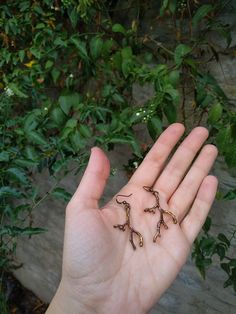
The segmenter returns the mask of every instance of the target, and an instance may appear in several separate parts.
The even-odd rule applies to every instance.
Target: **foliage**
[[[205,223],[203,228],[204,234],[200,239],[196,239],[194,249],[192,253],[192,256],[195,260],[196,265],[204,279],[206,272],[206,268],[212,264],[213,258],[216,255],[219,259],[221,268],[225,271],[228,277],[224,284],[225,288],[231,285],[233,285],[234,290],[236,290],[236,258],[231,258],[226,254],[229,253],[231,244],[235,240],[236,230],[233,230],[230,238],[220,232],[216,238],[208,233],[211,226],[211,219],[212,218],[208,217]]]
[[[17,266],[14,256],[17,240],[21,236],[30,236],[45,231],[33,226],[33,213],[48,195],[67,201],[71,195],[60,186],[61,180],[69,173],[77,174],[85,165],[89,150],[94,145],[98,145],[107,150],[113,149],[114,145],[119,144],[129,145],[132,149],[137,163],[143,158],[143,150],[134,130],[136,125],[145,124],[151,137],[155,139],[167,124],[178,120],[187,123],[186,94],[192,95],[195,125],[207,120],[211,136],[211,142],[216,143],[228,166],[236,167],[236,114],[231,109],[229,101],[214,77],[203,66],[209,59],[219,63],[221,53],[226,51],[231,42],[230,26],[226,24],[220,19],[219,14],[230,7],[233,1],[207,1],[202,5],[197,1],[164,0],[158,9],[154,4],[155,14],[159,16],[160,25],[170,25],[171,34],[167,44],[159,41],[157,33],[142,33],[142,12],[148,9],[149,2],[131,1],[131,8],[125,8],[127,14],[135,8],[136,12],[130,25],[119,22],[119,9],[114,1],[92,0],[66,0],[58,1],[42,0],[34,1],[1,1],[0,8],[1,47],[0,108],[0,161],[1,165],[0,210],[1,214],[0,247],[0,266],[3,271]],[[222,239],[214,239],[214,249],[205,255],[205,239],[211,236],[207,234],[195,244],[194,258],[203,275],[209,259],[214,254],[221,256],[223,249]],[[135,103],[132,92],[134,84],[142,85],[146,83],[152,85],[155,91],[154,96],[141,106]],[[37,188],[35,177],[46,169],[54,182],[52,188],[44,194]],[[225,39],[226,48],[222,50],[209,40],[208,36],[211,32],[217,33]],[[236,285],[232,279],[233,265],[223,267],[229,277],[228,285]],[[232,192],[229,197],[235,198],[236,193]]]

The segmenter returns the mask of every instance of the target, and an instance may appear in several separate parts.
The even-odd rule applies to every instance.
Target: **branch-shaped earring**
[[[130,231],[130,236],[129,240],[134,250],[136,250],[136,247],[134,243],[134,234],[136,234],[139,239],[139,246],[142,247],[143,245],[143,236],[137,231],[133,228],[131,226],[130,219],[130,215],[131,207],[129,203],[125,201],[120,201],[119,202],[118,197],[130,197],[132,194],[128,195],[117,195],[116,200],[117,203],[120,204],[124,205],[124,207],[126,214],[126,222],[123,224],[118,224],[113,226],[114,228],[118,228],[120,230],[124,232],[126,230],[126,226]]]
[[[144,186],[142,187],[148,192],[152,193],[156,199],[156,205],[152,206],[154,207],[144,209],[144,212],[146,212],[154,214],[156,213],[156,209],[158,209],[160,213],[160,218],[158,222],[157,221],[156,233],[153,238],[153,242],[157,242],[156,241],[159,236],[160,238],[161,236],[160,230],[162,224],[166,230],[168,227],[166,223],[165,224],[164,216],[162,215],[166,214],[170,215],[172,217],[174,225],[175,224],[177,224],[177,219],[175,215],[170,211],[165,210],[161,208],[159,198],[159,192],[154,190],[153,189],[152,187]]]

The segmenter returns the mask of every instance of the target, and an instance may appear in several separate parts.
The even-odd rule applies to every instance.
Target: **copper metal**
[[[158,209],[160,213],[160,218],[158,222],[157,221],[156,232],[153,238],[153,242],[156,242],[157,238],[162,236],[160,231],[162,224],[165,229],[168,229],[168,227],[164,219],[164,214],[167,214],[172,217],[173,223],[176,224],[178,223],[176,216],[170,211],[162,209],[160,205],[159,194],[159,192],[154,190],[153,189],[152,187],[144,186],[142,187],[148,192],[152,193],[156,199],[156,205],[150,208],[146,208],[145,207],[144,212],[146,212],[154,214],[156,213],[156,209]]]
[[[124,232],[126,230],[126,226],[130,231],[130,236],[129,240],[134,250],[136,250],[136,247],[134,243],[134,235],[136,235],[139,239],[139,246],[142,247],[143,245],[143,236],[136,230],[131,226],[130,219],[130,215],[131,207],[129,203],[124,200],[119,202],[118,197],[129,197],[133,194],[127,195],[121,195],[121,194],[116,196],[116,201],[119,205],[120,204],[124,205],[124,207],[126,214],[126,222],[123,224],[118,224],[113,226],[114,228],[118,228],[120,230]]]

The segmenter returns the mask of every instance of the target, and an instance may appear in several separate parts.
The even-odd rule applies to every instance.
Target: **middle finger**
[[[155,189],[161,192],[161,193],[166,199],[167,202],[171,196],[177,188],[182,180],[185,174],[192,162],[198,152],[207,138],[209,133],[207,129],[202,127],[196,127],[186,138],[179,147],[169,162],[156,182],[154,186]]]

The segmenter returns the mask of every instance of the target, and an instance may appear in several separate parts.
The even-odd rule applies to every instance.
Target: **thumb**
[[[101,149],[97,147],[93,147],[91,150],[91,155],[87,167],[80,183],[76,191],[71,200],[71,203],[76,206],[81,205],[92,208],[98,208],[98,202],[102,195],[110,172],[110,163],[106,155]]]

